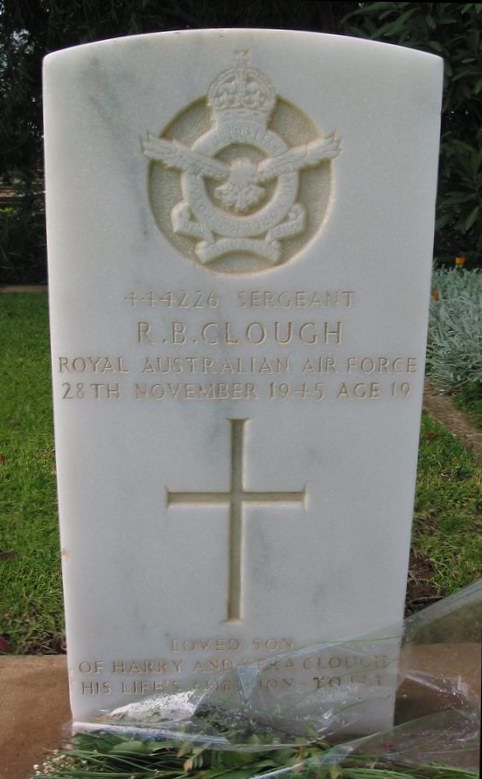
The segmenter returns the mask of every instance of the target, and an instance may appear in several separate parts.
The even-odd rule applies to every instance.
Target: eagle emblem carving
[[[305,229],[306,217],[305,206],[298,200],[300,173],[333,160],[340,152],[340,143],[335,133],[290,147],[281,134],[268,127],[268,121],[278,99],[271,80],[259,70],[250,66],[248,51],[236,52],[234,67],[221,73],[209,87],[207,99],[212,126],[190,146],[178,140],[148,133],[142,141],[143,154],[154,163],[179,172],[181,179],[182,199],[171,208],[170,217],[173,232],[195,241],[194,252],[198,261],[215,269],[216,261],[229,255],[255,255],[267,268],[279,264],[283,242],[302,233]]]

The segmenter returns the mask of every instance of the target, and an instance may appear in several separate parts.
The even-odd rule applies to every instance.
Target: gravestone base
[[[34,774],[32,766],[36,763],[41,763],[46,752],[59,746],[63,740],[63,728],[70,720],[66,656],[34,656],[30,657],[0,657],[0,752],[1,758],[0,779],[27,779]],[[402,665],[442,677],[462,678],[474,695],[480,696],[480,648],[478,643],[440,644],[410,647],[409,652],[402,652]],[[396,712],[396,722],[415,719],[444,708],[443,696],[435,696],[426,689],[405,680],[399,688]]]

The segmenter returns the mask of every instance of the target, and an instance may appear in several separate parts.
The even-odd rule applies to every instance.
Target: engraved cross
[[[238,419],[230,419],[231,433],[230,482],[229,490],[225,492],[174,492],[167,490],[167,506],[182,504],[199,505],[220,504],[229,506],[229,559],[227,621],[242,621],[243,540],[244,518],[244,505],[249,504],[264,504],[304,503],[307,490],[282,492],[278,491],[251,491],[244,488],[243,481],[244,459],[244,433],[246,420]]]

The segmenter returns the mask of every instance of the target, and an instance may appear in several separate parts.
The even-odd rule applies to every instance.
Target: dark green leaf
[[[464,231],[468,232],[478,218],[481,211],[481,205],[477,205],[472,210],[467,218],[464,223]]]

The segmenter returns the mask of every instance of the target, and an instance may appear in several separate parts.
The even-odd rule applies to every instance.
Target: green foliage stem
[[[370,755],[348,756],[339,763],[332,760],[324,762],[324,757],[329,754],[329,746],[323,742],[316,742],[286,748],[275,744],[263,744],[261,739],[257,739],[258,749],[253,742],[252,751],[216,750],[209,744],[202,747],[187,743],[183,746],[169,741],[140,741],[106,733],[75,735],[69,749],[59,751],[46,761],[43,767],[37,769],[35,776],[48,776],[52,779],[143,779],[250,779],[257,776],[275,776],[277,772],[288,779],[422,779],[476,779],[478,772],[439,765],[404,765]]]

